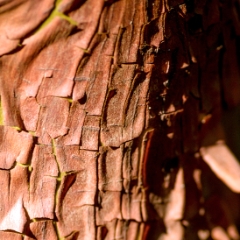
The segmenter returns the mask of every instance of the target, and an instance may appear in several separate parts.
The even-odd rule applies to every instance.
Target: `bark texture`
[[[0,2],[0,79],[1,111],[0,142],[0,239],[22,240],[39,239],[49,240],[62,239],[68,240],[121,239],[129,240],[146,239],[152,240],[239,239],[237,228],[239,205],[238,195],[231,191],[240,192],[240,167],[223,140],[224,130],[220,120],[223,107],[232,108],[238,106],[240,99],[239,60],[237,56],[240,31],[239,4],[237,0],[224,1],[218,0],[118,0],[69,0],[53,1],[14,0]],[[228,187],[221,183],[220,178]]]

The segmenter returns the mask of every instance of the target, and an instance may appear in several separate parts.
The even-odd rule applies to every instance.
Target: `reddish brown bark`
[[[0,77],[1,115],[0,138],[0,239],[54,239],[100,239],[151,239],[180,239],[239,239],[237,228],[239,217],[239,196],[231,191],[240,192],[240,166],[223,141],[224,131],[221,121],[222,108],[233,109],[240,104],[240,84],[238,50],[239,46],[239,1],[131,0],[107,1],[102,0],[34,1],[0,1]]]

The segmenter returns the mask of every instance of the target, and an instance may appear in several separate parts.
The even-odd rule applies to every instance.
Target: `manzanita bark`
[[[240,192],[240,167],[236,159],[224,142],[224,130],[220,120],[223,107],[234,108],[240,104],[240,81],[237,42],[240,32],[239,1],[203,0],[112,0],[71,0],[53,1],[14,0],[0,2],[0,69],[1,120],[0,133],[0,239],[47,239],[78,239],[82,240],[103,239],[151,239],[180,239],[239,239],[237,228],[238,195],[230,191]]]

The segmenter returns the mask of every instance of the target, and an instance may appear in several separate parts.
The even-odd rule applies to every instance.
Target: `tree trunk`
[[[226,111],[239,113],[240,91],[239,61],[238,57],[240,28],[239,16],[240,6],[238,1],[202,0],[89,0],[31,1],[31,0],[0,1],[1,108],[0,127],[0,239],[38,239],[53,240],[57,239],[106,240],[121,239],[128,240],[147,239],[151,240],[238,239],[240,176],[240,165],[225,143],[224,128],[228,123]],[[232,140],[234,136],[227,131],[226,138]],[[231,131],[239,131],[239,125],[235,125]]]

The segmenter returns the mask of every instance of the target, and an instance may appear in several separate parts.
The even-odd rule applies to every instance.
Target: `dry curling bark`
[[[50,240],[61,239],[98,240],[102,239],[149,240],[239,239],[237,224],[239,220],[239,196],[231,191],[240,192],[240,168],[236,159],[224,142],[224,131],[220,120],[222,107],[235,108],[240,102],[239,60],[237,56],[240,27],[239,0],[104,0],[41,0],[18,0],[8,1],[0,0],[0,79],[1,111],[0,144],[0,239],[20,240],[41,239]]]

